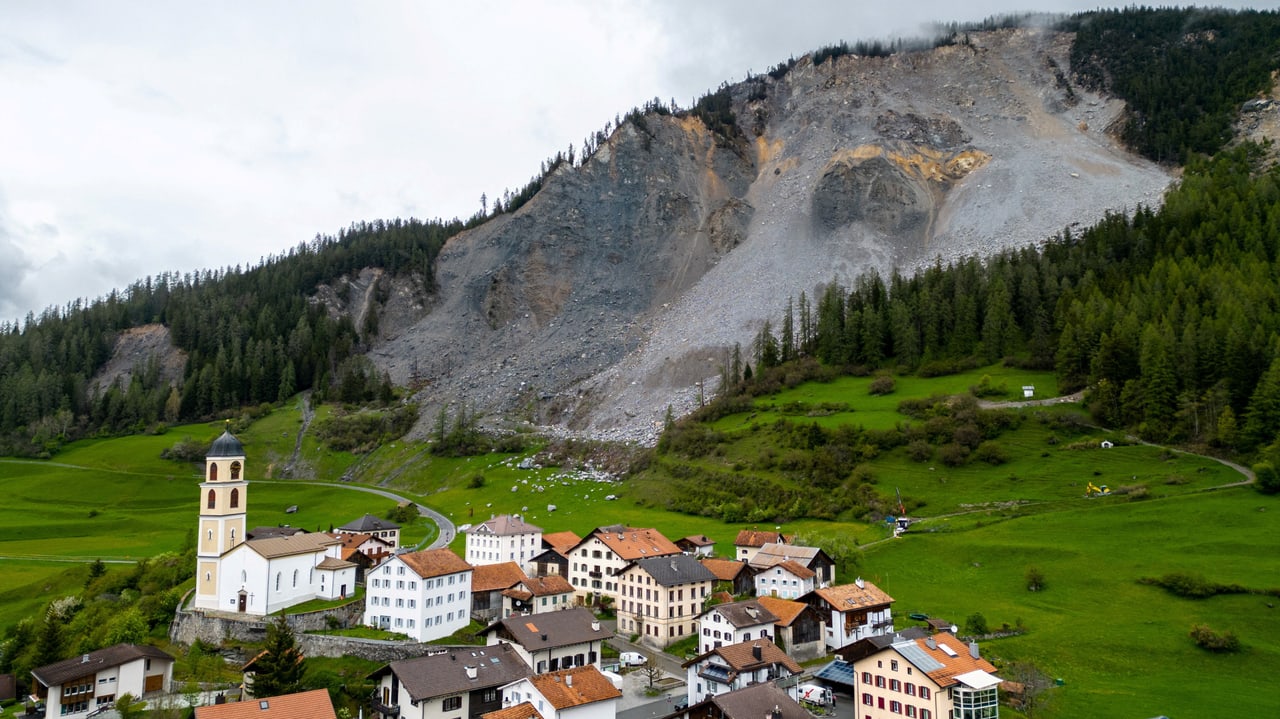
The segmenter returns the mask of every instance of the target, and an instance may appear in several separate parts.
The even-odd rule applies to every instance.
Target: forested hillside
[[[1245,151],[1211,163],[1193,158],[1222,148],[1239,103],[1268,88],[1280,49],[1280,14],[1248,12],[1131,9],[1083,14],[1063,21],[1076,32],[1071,71],[1078,81],[1124,97],[1130,105],[1122,136],[1133,148],[1161,162],[1189,161],[1188,179],[1164,211],[1143,210],[1036,249],[934,266],[912,276],[868,277],[849,290],[832,285],[822,297],[799,296],[780,327],[760,334],[757,368],[807,354],[832,366],[895,366],[923,372],[946,372],[948,366],[1004,358],[1060,371],[1065,386],[1097,386],[1093,406],[1100,421],[1133,427],[1147,434],[1252,451],[1275,431],[1276,336],[1276,275],[1275,178],[1271,173],[1250,174]],[[312,389],[322,398],[353,402],[390,398],[395,389],[365,357],[388,286],[374,286],[372,306],[359,323],[316,298],[317,287],[373,266],[416,286],[425,299],[436,289],[436,258],[449,237],[526,206],[554,172],[583,166],[622,126],[652,140],[644,118],[673,114],[712,133],[714,142],[743,159],[749,138],[766,121],[769,84],[794,71],[794,59],[732,91],[726,85],[682,112],[657,100],[629,113],[544,164],[526,187],[496,199],[466,221],[399,220],[358,223],[251,266],[152,276],[92,303],[78,300],[17,323],[0,323],[0,454],[48,455],[69,437],[141,431],[161,423],[212,416]],[[164,324],[187,360],[180,383],[170,385],[153,361],[139,364],[127,384],[91,385],[122,330],[150,323]],[[739,240],[752,208],[731,202],[708,207],[708,235],[728,253]],[[688,198],[662,196],[644,211],[678,228]],[[842,54],[865,52],[888,58],[907,49],[845,44],[819,52],[828,67]],[[506,299],[500,271],[494,275],[490,311]],[[978,54],[958,27],[946,42]],[[547,283],[558,303],[567,295],[551,279]],[[1060,87],[1071,85],[1058,68]]]
[[[753,353],[757,371],[809,355],[828,365],[864,371],[884,367],[931,376],[998,361],[1057,370],[1064,392],[1091,386],[1090,407],[1101,424],[1132,428],[1149,439],[1214,445],[1249,452],[1273,441],[1280,432],[1280,284],[1280,170],[1257,168],[1258,147],[1244,146],[1188,165],[1184,179],[1158,212],[1144,207],[1130,216],[1116,215],[1074,237],[1069,231],[1045,246],[930,268],[911,277],[866,275],[852,288],[831,286],[811,304],[803,294],[782,317],[780,333],[768,325],[757,337]],[[731,368],[731,385],[743,381]]]

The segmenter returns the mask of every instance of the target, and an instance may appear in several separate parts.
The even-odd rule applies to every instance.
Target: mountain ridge
[[[467,404],[496,418],[515,419],[546,431],[651,443],[669,406],[679,415],[697,406],[699,392],[709,392],[735,343],[748,350],[751,337],[794,296],[874,270],[879,273],[1044,241],[1065,227],[1158,201],[1173,175],[1123,149],[1106,131],[1122,114],[1124,103],[1063,81],[1073,35],[1053,30],[1021,28],[970,34],[968,43],[885,57],[840,56],[819,65],[804,57],[779,79],[763,76],[727,87],[740,134],[726,139],[692,116],[649,115],[641,122],[625,122],[579,167],[561,166],[523,208],[448,239],[437,264],[438,304],[417,321],[387,329],[369,357],[398,384],[409,384],[412,374],[430,379],[417,397],[429,419],[445,404]]]

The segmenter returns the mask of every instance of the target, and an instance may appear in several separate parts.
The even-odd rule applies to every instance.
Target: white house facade
[[[515,706],[526,702],[545,719],[616,719],[617,701],[623,694],[593,664],[585,666],[530,676],[502,687],[503,706]]]
[[[471,564],[476,566],[506,562],[515,562],[526,572],[534,571],[532,559],[543,551],[541,528],[525,522],[520,515],[500,515],[474,525],[464,531],[466,535],[464,558]]]
[[[754,580],[757,597],[773,597],[792,600],[800,598],[814,590],[816,573],[792,560],[788,560],[760,571],[755,575]]]
[[[119,644],[31,670],[31,674],[36,681],[35,694],[46,702],[48,717],[83,717],[113,704],[119,696],[126,694],[141,698],[167,691],[171,683],[174,658],[158,648],[146,645]]]
[[[472,567],[448,549],[434,549],[392,556],[366,574],[366,598],[364,624],[405,634],[420,642],[446,637],[467,626],[470,621]]]

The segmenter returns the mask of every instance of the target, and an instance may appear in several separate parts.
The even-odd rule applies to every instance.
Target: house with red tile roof
[[[734,542],[735,551],[734,559],[750,562],[760,548],[771,543],[777,543],[790,544],[793,538],[774,531],[748,530],[744,529],[739,532]]]
[[[757,602],[778,617],[775,627],[774,637],[780,645],[786,647],[788,654],[799,661],[805,661],[824,655],[826,651],[822,618],[815,610],[804,602],[768,597],[757,597]]]
[[[593,664],[558,671],[535,675],[510,683],[502,688],[503,706],[518,706],[526,702],[543,719],[615,719],[617,703],[623,694]]]
[[[616,601],[620,599],[618,582],[615,576],[626,564],[648,558],[683,554],[679,548],[656,529],[627,527],[623,525],[612,525],[594,529],[568,552],[568,578],[575,591],[577,601],[586,602],[590,597],[607,596]]]
[[[474,619],[486,623],[502,616],[503,592],[528,578],[516,562],[503,562],[476,566],[472,575],[472,601],[471,614]]]
[[[747,562],[734,560],[705,557],[701,557],[702,564],[716,576],[716,591],[727,591],[733,595],[748,595],[754,592],[753,573]]]
[[[504,618],[519,614],[535,614],[564,609],[572,605],[573,597],[573,588],[563,576],[553,574],[543,577],[528,578],[503,591],[502,616]]]
[[[800,599],[821,614],[826,625],[824,638],[827,647],[833,651],[870,636],[892,634],[894,630],[891,608],[894,599],[870,582],[857,578],[854,583],[818,589]]]
[[[472,574],[474,568],[448,549],[440,548],[392,556],[367,573],[364,624],[406,634],[420,642],[448,636],[470,624]]]
[[[304,692],[270,697],[254,698],[243,701],[199,707],[195,708],[195,719],[337,719],[328,691],[324,688]]]
[[[966,644],[947,631],[922,638],[903,638],[853,663],[855,697],[858,705],[856,714],[874,719],[948,719],[952,717],[998,719],[1000,678],[994,675],[995,667],[981,657],[977,643]]]
[[[755,591],[757,597],[768,596],[786,599],[797,599],[815,590],[816,573],[793,560],[785,560],[757,572],[754,577]]]

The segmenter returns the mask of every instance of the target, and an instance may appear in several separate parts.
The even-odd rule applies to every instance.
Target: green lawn
[[[962,625],[969,615],[980,611],[992,626],[1022,622],[1030,629],[1024,636],[985,643],[983,655],[1004,660],[1031,659],[1066,684],[1058,693],[1055,716],[1208,717],[1220,715],[1223,698],[1229,696],[1234,714],[1263,716],[1273,711],[1272,669],[1280,660],[1280,614],[1274,597],[1247,595],[1194,600],[1176,598],[1161,589],[1136,583],[1139,578],[1179,571],[1198,573],[1213,581],[1262,589],[1280,586],[1280,555],[1274,550],[1280,531],[1280,505],[1247,487],[1159,500],[1085,505],[1075,510],[1015,518],[936,534],[926,523],[901,538],[868,548],[860,571],[894,597],[900,627],[911,612],[926,612]],[[1187,635],[1192,625],[1200,622],[1241,636],[1247,650],[1235,655],[1214,655],[1197,648]],[[1034,565],[1045,574],[1047,590],[1033,593],[1025,590],[1025,570]]]

